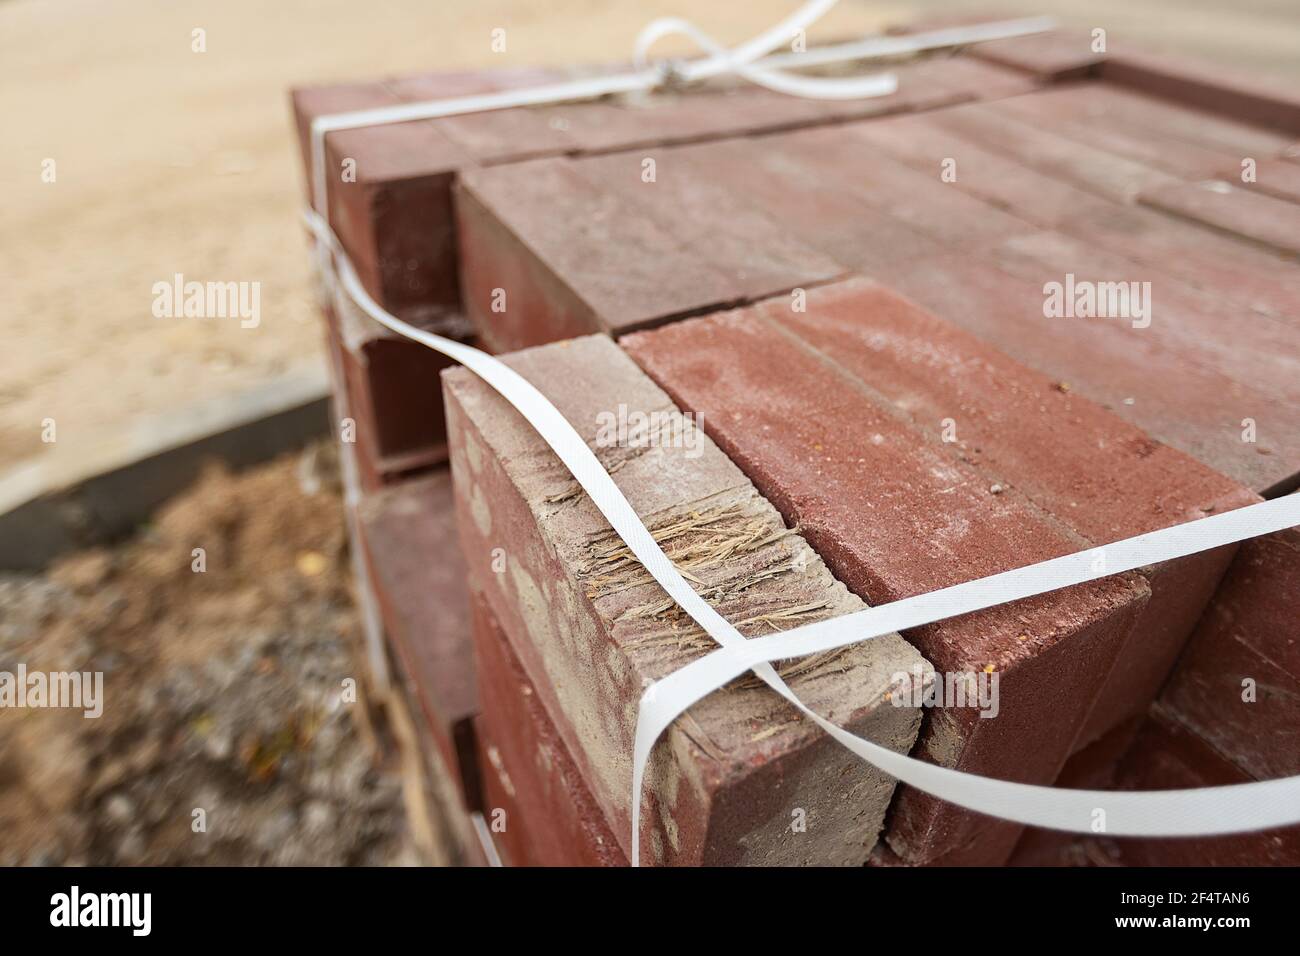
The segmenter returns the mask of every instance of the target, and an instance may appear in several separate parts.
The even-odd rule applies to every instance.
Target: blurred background
[[[794,0],[716,3],[567,0],[381,0],[369,4],[336,0],[0,0],[0,184],[5,200],[0,252],[0,488],[15,493],[119,459],[172,422],[201,421],[276,387],[323,397],[328,383],[298,210],[303,194],[287,88],[441,69],[601,62],[629,57],[637,31],[656,16],[683,15],[726,44],[752,37],[794,9]],[[0,863],[278,862],[282,863],[440,863],[437,843],[404,816],[401,771],[378,758],[365,721],[338,701],[339,680],[360,667],[336,474],[330,449],[319,443],[307,451],[237,475],[213,467],[124,542],[64,555],[43,571],[0,573],[0,668],[98,669],[133,696],[95,722],[55,710],[0,711]],[[1300,80],[1300,19],[1295,0],[1029,0],[845,0],[810,32],[810,42],[858,36],[937,14],[1053,15],[1069,25],[1106,28],[1112,42],[1187,54],[1289,83]],[[261,283],[261,323],[253,330],[230,321],[159,322],[151,316],[152,284],[173,275]],[[176,553],[202,539],[219,574],[177,574]],[[210,840],[191,840],[196,807],[218,823]],[[498,26],[509,32],[506,51],[492,53],[489,34]],[[194,29],[206,31],[206,52],[190,49]],[[57,423],[57,441],[44,440],[47,419]],[[52,183],[41,176],[51,158],[58,172]]]

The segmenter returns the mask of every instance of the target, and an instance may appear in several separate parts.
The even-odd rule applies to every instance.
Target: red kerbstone
[[[890,68],[898,80],[898,90],[889,96],[840,100],[807,99],[765,90],[742,81],[723,79],[682,92],[659,91],[652,94],[460,115],[432,121],[439,131],[483,164],[497,164],[544,156],[593,154],[721,138],[743,137],[767,130],[803,127],[1016,94],[1036,86],[1020,74],[966,57],[898,64]],[[566,71],[495,71],[481,75],[481,81],[493,90],[542,85],[627,68],[618,66]],[[403,100],[441,99],[446,77],[435,74],[387,83]],[[472,88],[475,74],[456,78],[457,95],[487,90]]]
[[[471,162],[470,157],[424,121],[334,131],[324,136],[326,189],[332,226],[365,288],[384,308],[419,325],[435,329],[445,313],[455,309],[459,302],[449,187],[456,169]],[[295,91],[294,98],[309,198],[315,172],[310,159],[310,125],[314,117],[400,103],[400,99],[379,83],[360,87],[334,87]]]
[[[1223,786],[1251,782],[1251,776],[1221,755],[1157,704],[1118,771],[1120,790],[1163,790]],[[1137,866],[1300,866],[1300,826],[1250,833],[1205,837],[1167,838],[1113,838],[1107,841],[1121,863]]]
[[[341,314],[333,307],[326,306],[327,337],[335,372],[335,386],[346,394],[347,415],[353,419],[356,451],[362,487],[374,491],[386,483],[444,462],[447,458],[445,421],[437,375],[452,363],[436,351],[383,329],[345,303]]]
[[[706,305],[733,301],[742,294],[736,279],[679,245],[673,234],[640,214],[634,206],[580,176],[569,159],[547,159],[465,173],[457,187],[457,214],[465,308],[483,340],[499,352],[597,331],[614,331],[650,323]]]
[[[1244,542],[1161,699],[1163,707],[1257,780],[1300,775],[1300,533],[1293,529]],[[1247,679],[1253,682],[1254,701],[1245,701]]]
[[[975,44],[970,49],[973,56],[1004,66],[1022,70],[1042,79],[1057,82],[1081,78],[1093,74],[1107,58],[1107,54],[1095,52],[1093,46],[1094,42],[1090,32],[1073,30],[1069,31],[1052,31],[1035,35]]]
[[[766,130],[814,125],[1012,94],[1031,87],[1022,77],[976,61],[963,59],[901,65],[897,70],[899,91],[891,96],[858,100],[820,101],[788,96],[733,82],[716,83],[684,93],[660,92],[649,96],[491,111],[332,132],[325,137],[328,197],[333,225],[368,291],[388,310],[421,324],[435,323],[441,313],[458,307],[456,255],[450,189],[455,172],[475,165],[514,162],[530,158],[642,148],[669,143],[742,136]],[[538,86],[609,72],[622,66],[566,71],[528,69],[417,75],[373,83],[298,89],[291,96],[308,181],[312,180],[310,126],[314,117],[403,103],[424,102]],[[355,181],[344,181],[341,163],[355,160]]]
[[[1178,306],[1178,316],[1153,330],[1118,329],[1114,320],[1052,320],[1052,335],[1025,335],[1026,322],[1042,327],[1044,270],[1035,261],[1051,251],[1066,265],[1082,249],[1095,262],[1115,261],[1079,242],[1055,237],[1041,249],[1032,223],[1036,202],[1048,210],[1043,215],[1092,244],[1117,245],[1158,280],[1168,268],[1181,280],[1208,273],[1216,297],[1233,288],[1272,308],[1296,306],[1296,282],[1281,260],[1145,210],[1117,205],[1037,174],[1028,183],[1005,166],[984,173],[984,161],[960,164],[957,184],[939,183],[939,156],[928,173],[862,153],[861,144],[877,124],[863,124],[763,138],[761,150],[744,143],[716,143],[662,151],[659,166],[691,178],[690,190],[733,196],[783,225],[799,242],[894,285],[1013,355],[1082,391],[1158,438],[1260,490],[1269,489],[1300,469],[1300,446],[1292,447],[1289,349],[1275,347],[1287,334],[1280,315],[1252,323],[1234,309],[1165,280],[1160,301]],[[614,198],[585,238],[557,221],[540,193],[563,196],[576,189],[579,203],[595,203],[590,192],[574,182],[577,163],[552,168],[540,185],[516,174],[496,202],[514,202],[513,232],[495,215],[466,230],[467,289],[473,288],[471,311],[484,316],[493,288],[507,288],[506,312],[479,321],[513,345],[603,328],[620,331],[754,297],[762,285],[738,289],[736,269],[672,245],[667,226]],[[996,202],[1019,189],[1015,218],[967,196],[971,180],[1000,190],[984,197]],[[731,242],[724,216],[720,225],[691,226],[695,250],[720,233]],[[886,129],[907,130],[921,120],[942,135],[936,114],[885,121]],[[1033,272],[1034,281],[1018,282],[987,262],[1001,260]],[[1257,442],[1241,441],[1245,418],[1256,422]],[[968,250],[973,260],[954,262],[944,246]],[[808,285],[823,273],[810,268]]]
[[[362,498],[358,511],[360,542],[387,637],[413,684],[420,711],[445,762],[456,776],[467,808],[478,806],[478,782],[471,720],[478,709],[465,565],[457,545],[450,471],[443,469],[423,478],[408,481]]]
[[[332,132],[325,137],[326,192],[332,226],[368,293],[388,310],[421,327],[456,338],[468,338],[469,326],[453,312],[459,303],[449,192],[451,171],[466,158],[424,122]],[[448,362],[435,352],[389,333],[349,305],[340,316],[330,318],[331,339],[358,431],[359,464],[364,485],[372,489],[388,479],[446,460],[444,418],[436,375]],[[397,98],[380,84],[296,90],[293,99],[311,201],[310,122],[318,116],[398,103]],[[355,161],[355,180],[344,181],[344,160]]]
[[[501,351],[598,330],[616,334],[822,282],[845,272],[847,266],[882,266],[896,256],[921,254],[938,233],[971,247],[1034,231],[1032,226],[959,193],[932,196],[924,175],[883,157],[863,176],[857,166],[854,143],[836,126],[747,140],[625,153],[577,160],[554,159],[466,173],[457,191],[462,277],[467,312],[485,340]],[[655,182],[642,181],[643,163],[654,161]]]
[[[1256,494],[1148,436],[1084,398],[1059,388],[1048,378],[1017,363],[957,328],[869,280],[854,280],[808,291],[805,312],[792,312],[786,299],[763,303],[753,311],[797,336],[802,342],[904,411],[930,442],[986,473],[989,482],[1017,490],[1095,546],[1258,502]],[[1234,549],[1224,548],[1162,565],[1147,572],[1152,597],[1116,662],[1078,743],[1086,744],[1128,718],[1144,713],[1155,697],[1220,580]],[[952,419],[954,441],[944,441],[943,421]]]
[[[1143,188],[1140,194],[1141,201],[1158,209],[1286,253],[1300,254],[1300,204],[1238,187],[1223,180],[1208,180],[1201,182]]]
[[[998,110],[1051,130],[1081,143],[1127,157],[1193,182],[1218,177],[1241,187],[1293,199],[1300,197],[1300,170],[1271,158],[1288,144],[1283,135],[1099,84],[1089,84],[1029,97],[1018,97],[998,103]],[[1254,163],[1255,182],[1243,182],[1243,161],[1249,157]]]
[[[1124,52],[1111,58],[1101,67],[1101,74],[1106,81],[1225,116],[1274,128],[1293,135],[1300,133],[1300,99],[1294,89],[1275,86],[1254,76],[1245,77],[1218,64],[1206,64],[1162,54]]]
[[[1105,58],[1105,54],[1093,53],[1091,33],[1086,31],[1058,29],[1032,35],[972,44],[966,49],[971,58],[997,64],[1010,70],[1029,75],[1043,82],[1061,82],[1090,75]],[[995,12],[969,13],[946,10],[940,13],[929,13],[909,18],[908,22],[886,31],[892,34],[906,35],[958,27],[985,25],[997,20],[1014,19],[1013,15],[998,16]]]
[[[474,640],[482,714],[476,723],[482,736],[483,776],[496,782],[491,787],[492,796],[510,803],[490,803],[483,809],[490,826],[496,809],[506,809],[505,827],[515,865],[570,866],[626,866],[628,861],[610,827],[595,802],[570,753],[557,732],[483,596],[475,595],[472,601]]]
[[[397,101],[381,81],[368,83],[340,84],[327,86],[294,88],[290,92],[290,101],[304,172],[305,198],[311,200],[311,146],[310,127],[313,120],[321,116],[391,105]]]
[[[1213,370],[1266,396],[1269,404],[1260,406],[1257,417],[1277,423],[1294,421],[1300,413],[1300,351],[1293,346],[1300,336],[1300,328],[1289,320],[1247,311],[1188,285],[1157,267],[1135,263],[1106,249],[1060,233],[1042,232],[1011,239],[990,251],[989,258],[1002,270],[1039,285],[1049,282],[1065,283],[1070,274],[1076,290],[1091,282],[1101,291],[1107,283],[1136,284],[1148,313],[1142,318],[1110,317],[1045,319],[1049,328],[1059,322],[1083,322],[1094,326],[1099,334],[1150,338],[1157,346],[1181,357],[1187,362]]]
[[[646,683],[671,672],[713,646],[635,561],[543,441],[497,393],[463,369],[444,373],[460,532],[472,579],[484,593],[544,706],[616,835],[629,854],[631,755],[637,703]],[[744,634],[762,634],[862,608],[862,603],[831,576],[819,558],[718,448],[682,420],[667,397],[607,337],[593,336],[508,355],[504,360],[545,394],[594,448],[624,494],[676,562],[705,586],[705,597]],[[649,769],[641,843],[647,863],[862,863],[875,843],[894,781],[859,761],[752,678],[696,703],[661,740]],[[912,667],[928,676],[928,664],[899,637],[892,635],[783,667],[789,683],[812,708],[898,751],[909,750],[920,722],[919,708],[889,701]],[[613,442],[600,415],[617,416],[620,408],[629,416],[657,411],[668,416],[650,446]]]
[[[1147,719],[1145,714],[1124,722],[1071,756],[1058,777],[1055,787],[1069,789],[1114,790],[1121,762]],[[1007,865],[1014,866],[1067,866],[1114,865],[1113,849],[1095,838],[1079,834],[1027,826]]]
[[[1288,136],[1238,118],[1222,116],[1106,83],[1091,82],[1043,91],[1033,97],[1021,97],[1003,104],[1006,112],[1032,117],[1035,122],[1066,129],[1090,128],[1095,132],[1116,129],[1152,142],[1167,142],[1177,149],[1189,146],[1226,155],[1265,157],[1274,156],[1290,142]],[[1161,158],[1149,153],[1151,165],[1159,165]]]
[[[756,149],[752,142],[730,141],[683,148],[673,152],[674,162],[690,168],[694,174],[708,182],[720,184],[785,226],[790,233],[846,266],[868,273],[878,273],[897,260],[932,254],[936,241],[930,236],[889,216],[862,196],[836,182],[829,181],[821,171],[771,149]]]
[[[807,182],[818,182],[859,200],[888,217],[886,229],[874,241],[887,244],[897,223],[956,249],[976,249],[1036,230],[1024,219],[999,210],[939,181],[938,167],[931,173],[923,173],[885,155],[864,155],[862,145],[852,132],[862,124],[765,137],[756,141],[755,148],[762,152],[765,166],[786,170]]]
[[[690,150],[658,149],[588,158],[573,162],[571,169],[601,190],[629,204],[629,214],[655,223],[692,257],[737,280],[731,298],[751,299],[786,291],[797,286],[829,280],[846,272],[844,266],[793,233],[784,221],[726,187],[725,183],[700,176],[689,163],[678,163],[678,157]],[[642,158],[652,158],[656,164],[655,183],[642,182]],[[815,129],[804,135],[817,136]]]
[[[685,408],[704,415],[705,428],[850,587],[872,603],[891,601],[1081,549],[1087,544],[1013,488],[1001,488],[989,476],[941,451],[870,385],[782,328],[789,302],[775,300],[762,306],[625,337],[624,348]],[[1056,778],[1149,592],[1142,579],[1128,575],[921,628],[907,635],[941,673],[979,672],[991,667],[999,674],[1001,709],[997,719],[981,718],[974,708],[934,709],[916,753],[943,765],[1004,779],[1049,783]],[[892,848],[910,862],[928,862],[959,851],[966,862],[1001,862],[1011,851],[1019,828],[970,813],[904,787],[895,801],[887,836]]]
[[[1023,164],[1014,153],[1003,155],[959,133],[939,127],[933,117],[924,115],[898,117],[846,127],[855,137],[936,177],[945,158],[956,162],[957,179],[946,186],[973,194],[1032,223],[1070,234],[1167,273],[1230,302],[1295,321],[1300,320],[1300,275],[1278,254],[1203,229],[1187,228],[1187,224],[1145,207],[1124,205],[1095,195]],[[1044,92],[1026,100],[1061,96],[1066,92],[1104,92],[1107,87],[1091,85],[1059,92]]]
[[[933,119],[940,127],[969,137],[976,142],[996,151],[1013,155],[1027,166],[1076,184],[1082,189],[1122,203],[1133,202],[1140,193],[1163,186],[1181,184],[1179,178],[1124,157],[1074,141],[1008,114],[996,104],[972,104],[967,106],[934,112]]]
[[[1022,280],[972,256],[937,255],[927,258],[897,262],[883,280],[931,312],[967,330],[1012,357],[1134,423],[1152,437],[1183,452],[1248,487],[1262,492],[1290,479],[1300,460],[1300,437],[1291,426],[1295,419],[1286,403],[1159,347],[1151,338],[1118,326],[1114,320],[1043,318],[1043,284]],[[1257,442],[1243,442],[1243,422],[1249,418],[1257,424]]]

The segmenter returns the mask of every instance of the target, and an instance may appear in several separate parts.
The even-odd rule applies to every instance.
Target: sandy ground
[[[310,0],[142,0],[122,5],[93,0],[0,0],[0,108],[7,148],[0,150],[0,187],[5,198],[0,254],[0,470],[29,455],[67,454],[141,416],[217,401],[321,358],[296,210],[301,188],[286,105],[287,87],[428,69],[599,61],[626,56],[640,27],[656,15],[687,15],[724,42],[753,35],[795,7],[793,0],[747,0],[743,3],[450,0]],[[1186,50],[1280,76],[1299,76],[1300,16],[1295,0],[1143,0],[952,2],[844,0],[811,37],[859,34],[941,9],[1049,13],[1156,47]],[[262,322],[257,329],[241,329],[236,320],[156,319],[151,315],[152,285],[177,273],[196,280],[260,281]],[[507,29],[507,50],[491,53],[490,30]],[[206,30],[206,53],[191,51],[194,29]],[[54,419],[56,443],[41,442],[45,419]],[[54,182],[41,181],[45,160],[54,160]]]

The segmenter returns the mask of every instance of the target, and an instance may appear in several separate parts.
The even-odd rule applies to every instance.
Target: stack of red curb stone
[[[494,351],[545,393],[586,439],[671,558],[700,592],[747,636],[770,633],[1227,510],[1293,490],[1300,475],[1300,246],[1300,99],[1145,56],[1095,52],[1091,38],[1055,33],[899,66],[900,92],[877,100],[811,103],[736,85],[360,129],[326,136],[326,189],[333,226],[371,296],[406,321]],[[642,688],[713,646],[635,561],[540,437],[478,378],[449,364],[340,305],[328,321],[340,409],[360,475],[359,542],[395,661],[466,811],[482,811],[499,856],[512,865],[624,865],[631,855],[631,737]],[[1298,774],[1300,538],[1286,532],[782,665],[803,700],[857,733],[930,762],[1000,779],[1103,789],[1169,789]],[[647,864],[944,864],[1300,862],[1295,830],[1200,840],[1086,840],[1026,829],[960,809],[895,782],[834,744],[751,678],[693,706],[659,743],[649,767],[639,845]],[[313,116],[548,82],[558,73],[515,72],[427,77],[298,91],[293,100],[305,151]]]

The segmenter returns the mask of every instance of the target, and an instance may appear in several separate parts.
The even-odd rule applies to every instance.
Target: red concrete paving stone
[[[910,77],[952,90],[964,98],[977,101],[996,100],[1036,91],[1042,87],[1042,83],[1014,69],[1006,68],[970,55],[957,55],[924,59],[915,64],[902,66],[897,71],[901,90],[905,90]],[[936,108],[947,104],[939,102],[912,103],[912,111]]]
[[[440,370],[452,363],[410,341],[381,336],[363,344],[355,352],[345,347],[340,352],[351,417],[355,423],[355,441],[363,453],[365,467],[381,484],[446,461],[446,440],[439,394],[429,388]]]
[[[1292,135],[1300,133],[1300,97],[1293,88],[1281,87],[1253,76],[1243,76],[1219,64],[1206,64],[1162,54],[1126,52],[1109,59],[1102,68],[1101,75],[1107,82],[1232,118],[1273,128]]]
[[[752,88],[653,94],[633,99],[616,98],[489,111],[446,117],[431,121],[439,131],[480,163],[495,164],[551,156],[626,148],[632,146],[733,134],[772,124],[816,121],[816,112],[790,97],[756,97]],[[457,87],[466,94],[501,91],[556,84],[607,71],[603,70],[530,70],[522,71],[496,71],[483,75],[475,87],[473,74],[467,74]],[[439,74],[388,84],[406,100],[417,101],[438,98]]]
[[[1294,472],[1295,441],[1284,420],[1254,444],[1243,441],[1243,419],[1260,417],[1261,410],[1277,406],[1276,400],[1156,346],[1150,338],[1091,323],[1114,320],[1051,320],[1052,335],[1039,334],[1044,328],[1042,285],[1014,277],[975,257],[951,254],[897,262],[880,280],[933,313],[976,335],[1016,360],[1043,373],[1138,426],[1148,434],[1258,492],[1287,481]]]
[[[1121,763],[1147,719],[1145,713],[1124,722],[1070,757],[1054,785],[1059,788],[1098,790],[1114,790]],[[1009,866],[1039,866],[1068,867],[1117,865],[1113,847],[1094,837],[1027,826],[1009,861]]]
[[[437,374],[452,363],[439,353],[378,326],[345,301],[326,310],[329,346],[339,371],[337,386],[346,390],[348,414],[355,424],[354,432],[365,488],[372,489],[402,476],[446,461],[446,431]]]
[[[571,132],[564,120],[566,105],[557,107],[524,107],[468,113],[431,119],[428,124],[472,159],[473,164],[509,162],[572,151],[581,147],[581,140]],[[403,102],[428,102],[460,97],[520,90],[562,83],[608,71],[600,68],[566,70],[524,67],[494,70],[422,74],[391,79],[385,85]],[[580,109],[602,113],[607,107],[595,102],[575,105]]]
[[[897,223],[953,248],[979,248],[990,243],[1035,231],[1031,224],[980,201],[960,191],[946,188],[937,176],[917,171],[887,156],[863,152],[860,142],[849,129],[834,128],[773,136],[758,141],[766,151],[786,162],[805,168],[809,179],[817,179],[862,201],[889,217],[875,241],[888,245]]]
[[[311,199],[311,149],[310,126],[314,119],[321,116],[391,105],[397,101],[383,83],[375,82],[294,88],[290,92],[290,105],[294,116],[303,166],[307,199]]]
[[[449,192],[456,169],[467,160],[424,121],[340,131],[326,135],[326,163],[331,223],[367,291],[385,308],[403,318],[434,328],[442,313],[456,308],[459,298],[454,264],[455,251]],[[355,181],[344,181],[342,171],[346,160],[355,161]]]
[[[1244,542],[1162,697],[1162,706],[1216,749],[1258,780],[1300,775],[1300,532],[1292,529]],[[1254,694],[1248,694],[1248,680]]]
[[[1214,171],[1216,177],[1228,181],[1249,192],[1258,192],[1295,203],[1300,203],[1300,168],[1290,163],[1276,159],[1250,157],[1254,164],[1248,179],[1243,179],[1243,171],[1240,163],[1222,165]]]
[[[931,177],[933,182],[979,198],[1028,222],[1043,226],[1062,227],[1065,222],[1091,207],[1124,216],[1129,209],[1083,191],[1075,186],[1025,166],[1013,157],[1002,155],[981,145],[969,136],[944,128],[935,117],[927,114],[889,118],[871,123],[846,124],[845,131],[857,143],[869,150],[883,152]],[[940,178],[946,160],[950,160],[955,179],[947,183]]]
[[[1076,141],[1149,166],[1185,180],[1200,180],[1217,174],[1220,169],[1238,164],[1243,154],[1228,152],[1182,141],[1148,128],[1131,129],[1104,119],[1095,121],[1062,114],[1058,105],[1040,103],[1034,98],[1025,98],[1025,104],[1018,103],[1005,109],[1006,114],[1022,119]]]
[[[1017,363],[968,334],[870,280],[853,280],[808,291],[806,312],[794,312],[783,299],[760,304],[755,310],[901,409],[932,443],[986,473],[989,482],[1016,489],[1095,546],[1258,502],[1255,493],[1201,465],[1076,394],[1059,390],[1052,380]],[[1146,572],[1152,597],[1119,656],[1080,737],[1087,744],[1134,714],[1142,714],[1154,699],[1221,578],[1234,549],[1226,548],[1165,564]],[[943,422],[952,420],[954,441],[944,441]]]
[[[845,267],[792,233],[785,223],[716,182],[698,175],[690,165],[675,161],[681,150],[644,150],[578,160],[570,167],[598,188],[628,202],[635,214],[653,221],[694,256],[725,275],[735,276],[745,298],[758,298],[843,275]],[[644,159],[655,161],[655,182],[643,182],[642,173]]]
[[[1166,212],[1261,244],[1284,253],[1300,254],[1300,204],[1238,187],[1224,180],[1207,180],[1202,182],[1143,188],[1140,197],[1142,202]]]
[[[674,234],[642,214],[624,198],[602,189],[578,173],[569,159],[547,159],[466,173],[457,186],[457,216],[465,310],[483,338],[495,351],[506,351],[596,331],[618,332],[713,304],[735,301],[744,294],[737,276],[726,274],[679,243]],[[505,291],[504,311],[492,311],[497,288]]]
[[[627,99],[494,111],[331,133],[327,138],[327,170],[336,171],[344,160],[356,161],[356,182],[330,175],[328,197],[333,225],[368,291],[385,307],[409,320],[431,327],[458,304],[455,240],[449,193],[455,171],[481,162],[500,163],[556,154],[590,152],[722,137],[952,103],[971,98],[1005,95],[1024,88],[1024,79],[973,61],[910,63],[899,68],[900,91],[890,97],[851,101],[811,101],[744,87],[657,94],[634,101]],[[423,74],[374,84],[300,91],[294,99],[303,138],[311,114],[432,100],[534,86],[572,78],[569,72],[516,70],[481,73]]]
[[[500,801],[503,790],[510,806],[499,803],[485,806],[485,817],[491,824],[496,808],[506,809],[505,832],[510,835],[514,865],[567,866],[627,866],[628,861],[534,689],[482,595],[472,598],[474,641],[483,714],[477,719],[482,741],[483,775],[496,781],[491,793]]]
[[[674,162],[685,164],[708,182],[720,184],[785,226],[795,236],[849,267],[872,273],[894,261],[933,253],[934,239],[888,216],[860,197],[821,176],[816,169],[773,150],[757,149],[746,141],[726,141],[674,150]]]
[[[1122,205],[1085,192],[1073,185],[1023,166],[1013,157],[992,152],[965,136],[939,127],[930,116],[904,116],[845,127],[856,137],[936,177],[945,159],[955,160],[957,177],[952,187],[979,197],[1036,224],[1085,239],[1141,263],[1157,267],[1200,289],[1258,311],[1300,322],[1300,273],[1279,255],[1205,230],[1186,228],[1186,224],[1144,207]]]
[[[1300,200],[1300,169],[1271,158],[1288,144],[1285,135],[1096,83],[1007,100],[997,105],[1000,110],[1062,133],[1077,141],[1137,160],[1187,180],[1222,179],[1249,191],[1256,191],[1293,201]]]
[[[459,186],[461,269],[467,310],[486,341],[499,352],[592,331],[617,333],[823,281],[845,271],[843,264],[879,267],[895,256],[922,254],[931,246],[922,229],[935,230],[934,217],[941,212],[973,245],[1033,229],[1029,225],[956,193],[940,205],[921,188],[922,176],[902,165],[882,160],[861,183],[839,168],[849,157],[834,128],[768,138],[627,153],[577,160],[549,160],[467,173]],[[655,161],[655,182],[643,182],[641,174],[646,159]],[[491,311],[497,289],[506,290],[505,312]],[[557,206],[566,208],[566,219],[554,216]]]
[[[1251,778],[1157,704],[1121,765],[1118,790],[1161,790],[1225,786],[1250,782]],[[1168,838],[1110,838],[1118,861],[1130,866],[1300,866],[1300,826],[1250,833],[1208,837]]]
[[[1013,489],[996,489],[986,475],[936,449],[877,392],[803,345],[760,306],[628,336],[621,343],[681,406],[704,415],[705,428],[849,586],[872,603],[891,601],[1080,549],[1087,543]],[[1080,589],[921,628],[906,635],[941,672],[980,672],[990,665],[999,673],[1001,706],[997,719],[982,719],[974,709],[935,709],[916,753],[944,765],[999,778],[1047,783],[1056,778],[1134,621],[1149,597],[1141,579],[1125,576]],[[969,813],[905,788],[896,799],[887,836],[892,848],[910,862],[927,862],[960,849],[963,861],[997,863],[1012,851],[1018,828]],[[788,308],[774,299],[771,310]]]
[[[468,162],[470,157],[436,132],[426,121],[336,131],[325,135],[326,184],[331,223],[367,291],[386,308],[422,325],[437,321],[440,313],[456,306],[457,294],[449,199],[450,177],[457,167]],[[401,103],[385,84],[370,84],[297,90],[292,94],[307,182],[315,176],[310,159],[310,122],[314,117]],[[344,176],[344,160],[349,160],[349,177]]]
[[[1284,320],[1249,312],[1195,289],[1151,265],[1135,263],[1106,249],[1053,231],[1013,238],[990,251],[990,257],[1002,270],[1035,283],[1063,282],[1072,274],[1078,289],[1085,283],[1123,283],[1149,289],[1149,299],[1144,295],[1144,317],[1097,319],[1098,325],[1110,321],[1117,333],[1146,337],[1187,359],[1267,394],[1272,401],[1269,417],[1261,406],[1259,418],[1271,417],[1279,432],[1300,420],[1300,350],[1295,349],[1299,331]]]
[[[363,377],[357,369],[355,361],[338,336],[334,309],[327,306],[325,312],[327,327],[325,337],[331,384],[331,427],[339,441],[348,441],[352,443],[359,487],[364,492],[374,492],[382,488],[389,476],[398,477],[391,472],[385,473],[375,442],[375,431],[368,415],[354,407],[365,394],[358,394],[357,384]]]
[[[471,722],[478,705],[464,560],[458,549],[450,471],[443,468],[426,477],[414,479],[363,497],[357,512],[362,547],[387,637],[411,678],[421,712],[446,764],[455,772],[468,806],[476,806],[478,782]]]
[[[539,697],[628,854],[632,739],[637,704],[646,682],[673,671],[713,646],[630,557],[592,504],[530,426],[490,388],[462,369],[444,373],[461,539],[474,585],[482,589]],[[664,543],[670,557],[709,587],[706,597],[746,635],[764,634],[862,607],[724,454],[677,415],[671,401],[605,336],[591,336],[509,355],[503,360],[541,390],[589,442],[635,509]],[[641,844],[647,863],[862,863],[877,838],[894,782],[858,760],[755,681],[741,681],[693,706],[657,747],[648,778]],[[918,708],[884,702],[901,685],[896,675],[916,667],[926,679],[929,665],[905,641],[892,635],[782,669],[808,706],[898,751],[910,749],[921,720]],[[655,433],[680,439],[628,447],[602,432],[601,413],[615,417],[621,407],[627,415],[667,413]],[[796,810],[806,811],[807,830],[791,828]]]
[[[416,325],[465,339],[469,326],[452,313],[459,299],[449,196],[451,170],[465,158],[424,123],[410,123],[330,133],[326,138],[327,194],[331,223],[367,291],[386,308]],[[330,319],[340,385],[349,391],[349,406],[357,424],[358,462],[363,485],[370,490],[393,478],[445,460],[445,432],[437,372],[449,363],[431,350],[396,337],[348,306],[341,318]],[[307,177],[312,178],[309,128],[312,117],[398,103],[397,98],[380,83],[295,91],[294,102]],[[344,182],[344,160],[355,162],[355,181]]]
[[[1182,183],[1178,178],[1135,161],[1081,144],[998,111],[997,104],[973,104],[962,107],[934,112],[931,116],[939,127],[964,135],[991,150],[1011,157],[1036,170],[1071,182],[1085,190],[1122,203],[1134,203],[1140,193],[1161,186]]]
[[[1107,59],[1106,53],[1093,51],[1094,41],[1090,32],[1071,30],[1057,30],[1035,35],[975,44],[969,48],[972,56],[1005,66],[1021,70],[1043,79],[1057,82],[1080,78],[1096,72],[1099,65]]]

